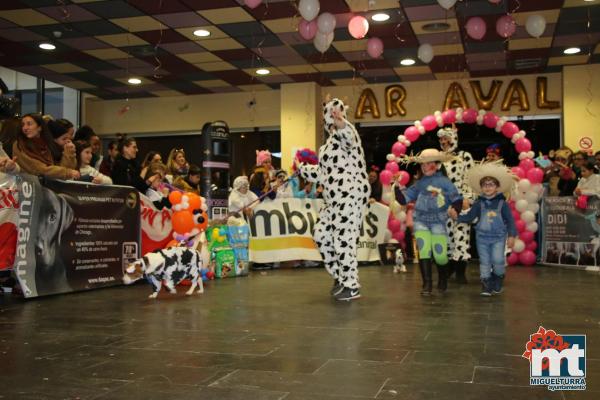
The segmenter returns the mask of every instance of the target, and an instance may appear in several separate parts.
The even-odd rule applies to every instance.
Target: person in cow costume
[[[473,158],[470,153],[462,150],[457,151],[458,145],[458,137],[456,128],[453,126],[440,129],[437,133],[442,151],[455,156],[451,161],[444,162],[443,164],[448,177],[462,196],[463,200],[463,209],[468,209],[475,198],[474,193],[467,183],[466,178],[467,172],[476,165]],[[470,259],[470,225],[463,223],[459,223],[449,218],[447,222],[449,262],[446,270],[449,277],[456,271],[456,282],[466,284],[467,282],[465,274],[467,264]]]
[[[370,191],[364,154],[360,138],[355,128],[346,118],[346,109],[342,101],[334,99],[324,104],[324,129],[328,136],[324,145],[319,148],[319,165],[300,163],[298,169],[300,176],[306,180],[322,187],[324,205],[319,212],[319,218],[314,229],[314,239],[318,247],[328,273],[335,279],[330,294],[340,301],[349,301],[360,297],[358,275],[357,244],[363,219],[363,214],[370,195]]]

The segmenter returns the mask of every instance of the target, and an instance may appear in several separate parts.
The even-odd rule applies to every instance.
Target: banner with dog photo
[[[262,202],[253,209],[253,216],[249,219],[250,231],[250,261],[258,263],[280,262],[297,260],[316,261],[321,261],[321,257],[313,240],[312,234],[315,224],[318,219],[318,212],[322,204],[322,200],[289,198]],[[379,255],[378,244],[383,242],[390,208],[380,203],[374,203],[367,206],[358,244],[358,261],[379,261]]]
[[[20,208],[15,265],[16,274],[26,298],[91,289],[122,284],[123,265],[139,257],[140,229],[140,208],[139,193],[133,188],[121,186],[104,186],[82,183],[48,180],[42,185],[38,177],[23,174],[18,180],[18,187]]]
[[[589,198],[585,208],[578,207],[576,197],[550,197],[543,198],[542,217],[542,264],[569,266],[574,268],[597,269],[600,265],[600,200],[594,196]]]

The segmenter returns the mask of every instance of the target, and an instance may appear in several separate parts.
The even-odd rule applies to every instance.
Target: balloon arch
[[[535,240],[535,234],[539,228],[535,218],[539,208],[539,201],[543,193],[542,183],[544,175],[543,170],[535,166],[531,142],[526,137],[526,132],[522,130],[514,123],[508,121],[506,117],[499,117],[493,112],[482,110],[456,108],[447,110],[443,112],[438,111],[417,121],[400,135],[387,156],[388,161],[385,168],[380,174],[380,180],[383,186],[382,202],[390,206],[391,214],[388,221],[388,228],[391,232],[391,236],[405,247],[405,234],[407,219],[407,214],[400,210],[400,205],[395,201],[391,188],[391,184],[394,176],[402,186],[408,184],[411,176],[405,171],[400,169],[398,164],[405,155],[408,148],[422,135],[437,128],[441,128],[446,125],[463,123],[483,125],[500,133],[512,141],[519,155],[520,164],[512,168],[512,172],[518,177],[518,181],[512,190],[509,202],[515,221],[518,233],[513,249],[507,260],[510,265],[522,264],[527,265],[533,265],[536,260],[536,251],[538,244]]]

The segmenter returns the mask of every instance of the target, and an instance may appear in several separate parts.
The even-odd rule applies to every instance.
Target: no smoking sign
[[[591,149],[593,144],[592,139],[589,137],[582,137],[579,142],[581,149],[586,150]]]

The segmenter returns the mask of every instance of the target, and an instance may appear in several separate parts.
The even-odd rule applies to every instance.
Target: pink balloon
[[[393,174],[396,174],[398,171],[399,173],[399,168],[398,163],[397,163],[394,161],[389,161],[386,165],[385,169],[389,171]]]
[[[477,40],[481,40],[485,36],[486,32],[486,23],[482,18],[478,17],[471,17],[467,22],[465,27],[468,35],[472,38]]]
[[[388,221],[388,228],[392,233],[399,231],[401,227],[401,222],[398,220],[392,217],[390,217]]]
[[[381,183],[385,185],[389,185],[391,182],[393,175],[390,171],[386,170],[383,170],[380,174],[379,176]]]
[[[404,155],[406,151],[406,147],[403,143],[397,142],[392,146],[392,152],[396,157],[400,157]]]
[[[515,205],[515,201],[513,200],[509,200],[508,203],[511,210],[515,210],[516,209]]]
[[[401,229],[392,233],[392,238],[396,239],[398,242],[402,242],[403,241],[405,237],[405,233],[404,230]]]
[[[436,126],[437,128],[437,123],[435,117],[432,115],[428,115],[421,120],[421,122],[426,131],[428,131],[433,130]]]
[[[511,139],[514,135],[515,134],[519,132],[519,129],[517,125],[512,122],[507,122],[502,126],[502,131],[503,135],[509,139]]]
[[[310,21],[311,22],[304,20],[306,19],[301,19],[298,29],[299,29],[299,33],[302,38],[306,40],[313,40],[316,34],[318,29],[316,20]]]
[[[400,185],[405,186],[407,185],[410,179],[410,175],[406,171],[402,170],[403,171],[399,171],[399,176],[398,181]]]
[[[532,241],[526,244],[526,250],[528,250],[534,252],[537,250],[538,246],[537,242],[534,240],[532,240]]]
[[[495,128],[497,123],[499,119],[493,112],[487,112],[484,116],[483,121],[485,126],[489,128]]]
[[[514,252],[511,252],[507,258],[507,261],[509,265],[513,266],[519,263],[519,255],[513,251]]]
[[[527,158],[520,161],[519,166],[523,171],[524,173],[522,177],[519,178],[526,178],[527,176],[527,172],[531,169],[535,167],[535,165],[534,161],[528,158]]]
[[[519,260],[521,264],[528,266],[535,264],[536,260],[536,256],[534,252],[530,250],[525,250],[519,254]]]
[[[522,179],[526,177],[526,173],[524,169],[521,167],[514,167],[510,169],[519,179]]]
[[[504,38],[508,38],[514,34],[516,30],[516,24],[512,16],[508,15],[504,15],[497,20],[496,25],[496,30],[499,35]]]
[[[352,37],[356,39],[361,39],[365,37],[369,29],[369,24],[366,18],[362,16],[355,16],[350,19],[348,26],[348,29]]]
[[[502,0],[489,0],[490,3],[495,4],[499,4]]]
[[[442,113],[442,118],[445,125],[447,125],[452,124],[456,122],[456,112],[454,109],[450,109],[445,111]]]
[[[520,214],[517,210],[513,210],[512,213],[514,220],[516,221],[520,219]]]
[[[529,179],[533,184],[542,183],[544,177],[544,173],[543,170],[537,167],[536,167],[529,169],[527,172],[527,179]]]
[[[384,45],[381,39],[374,37],[375,38],[370,38],[367,43],[367,52],[371,58],[376,58],[380,57],[383,52],[384,49]]]
[[[416,141],[420,136],[420,134],[418,130],[415,126],[410,126],[404,131],[404,135],[411,143]]]
[[[534,233],[530,231],[525,230],[519,233],[519,238],[525,242],[526,244],[531,242],[534,238]]]
[[[527,152],[531,150],[532,146],[531,147],[531,142],[526,138],[521,138],[515,143],[515,147],[516,149],[519,153],[523,152]]]
[[[245,5],[252,9],[253,9],[259,6],[262,2],[262,0],[244,0]]]
[[[475,123],[477,119],[477,115],[478,115],[477,111],[474,109],[469,108],[469,109],[464,110],[463,114],[463,118],[462,118],[465,123]]]
[[[520,233],[524,231],[525,231],[527,223],[520,219],[515,221],[515,224],[518,232]]]

